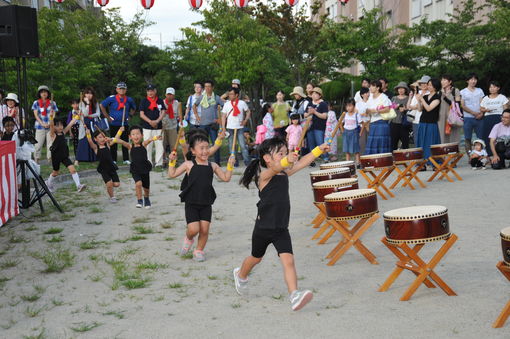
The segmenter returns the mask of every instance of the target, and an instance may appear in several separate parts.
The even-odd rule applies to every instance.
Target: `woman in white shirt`
[[[365,150],[365,154],[374,154],[391,152],[391,143],[390,130],[388,122],[382,119],[381,113],[388,113],[392,104],[390,100],[382,91],[382,85],[380,81],[372,81],[370,85],[370,90],[371,96],[368,101],[366,113],[370,116],[370,128]]]
[[[484,115],[482,122],[482,133],[481,137],[487,145],[490,144],[489,135],[493,127],[501,121],[501,116],[505,106],[509,101],[506,96],[500,94],[501,86],[499,82],[495,81],[491,81],[489,84],[489,95],[485,96],[482,100],[480,104],[480,110]],[[490,147],[487,148],[489,156],[492,156],[492,151]]]

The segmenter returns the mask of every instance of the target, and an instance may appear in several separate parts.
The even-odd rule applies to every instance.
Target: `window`
[[[421,0],[412,0],[411,9],[411,16],[413,19],[418,17],[421,16]]]

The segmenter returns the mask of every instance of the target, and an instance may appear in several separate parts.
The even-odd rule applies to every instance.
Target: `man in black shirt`
[[[144,140],[152,139],[161,135],[162,135],[162,120],[166,112],[163,100],[157,97],[157,88],[153,85],[147,85],[147,96],[140,102],[140,117],[142,121],[143,133]],[[149,161],[156,167],[161,167],[163,162],[164,149],[162,140],[156,140],[148,145],[147,146],[147,153]],[[152,150],[153,144],[155,147],[155,158],[152,162]]]

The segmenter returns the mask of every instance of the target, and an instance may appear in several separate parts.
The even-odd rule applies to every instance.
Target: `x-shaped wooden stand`
[[[361,218],[352,229],[347,221],[330,219],[329,221],[336,231],[342,234],[342,238],[338,245],[325,257],[331,260],[326,264],[330,266],[334,265],[353,245],[371,264],[378,264],[375,255],[366,248],[361,241],[360,238],[374,223],[380,216],[376,213],[368,218]]]
[[[409,270],[416,275],[416,279],[409,287],[399,300],[404,301],[408,301],[421,284],[425,284],[429,288],[433,288],[437,287],[431,282],[434,281],[447,295],[452,296],[456,294],[433,270],[440,261],[456,241],[458,236],[452,234],[445,242],[428,263],[421,259],[418,253],[425,244],[417,244],[411,248],[405,243],[394,244],[387,241],[387,237],[383,237],[381,241],[399,260],[396,264],[396,267],[381,287],[378,292],[386,292],[389,288],[402,272],[405,269]]]
[[[368,184],[368,188],[372,188],[377,191],[377,192],[385,201],[387,198],[383,192],[383,189],[391,198],[396,196],[385,186],[384,182],[389,176],[395,168],[394,166],[390,166],[383,168],[379,169],[371,168],[360,169],[360,172],[365,179],[367,180]],[[377,171],[380,174],[376,174]]]
[[[403,179],[402,187],[408,186],[410,189],[414,190],[415,188],[412,183],[413,178],[422,188],[426,188],[426,185],[419,179],[418,174],[425,165],[427,161],[426,159],[419,159],[417,160],[404,161],[400,162],[395,162],[395,170],[398,174],[398,176],[394,183],[390,187],[390,189],[394,189]],[[399,166],[404,167],[400,170]]]
[[[462,157],[464,153],[451,153],[449,154],[433,156],[430,156],[428,160],[432,163],[435,168],[433,175],[428,179],[428,182],[431,182],[437,175],[441,174],[437,180],[441,180],[444,178],[451,182],[455,181],[447,174],[449,173],[453,174],[458,180],[462,180],[461,176],[453,169]]]
[[[319,239],[326,230],[330,229],[326,236],[319,241],[319,244],[323,244],[335,233],[335,229],[329,220],[326,219],[326,211],[325,204],[318,202],[314,202],[314,204],[319,210],[319,212],[315,219],[311,222],[314,224],[313,228],[320,228],[314,235],[311,240]]]
[[[503,326],[510,315],[510,300],[505,306],[494,323],[493,326],[495,328],[499,328]],[[506,265],[503,261],[500,261],[496,266],[505,277],[510,281],[510,266]]]

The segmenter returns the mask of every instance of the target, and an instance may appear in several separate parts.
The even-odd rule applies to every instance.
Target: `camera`
[[[35,143],[36,145],[37,141],[34,136],[32,131],[28,129],[22,129],[18,131],[18,138],[20,142],[20,146],[21,146],[26,142],[28,142],[34,145]]]

